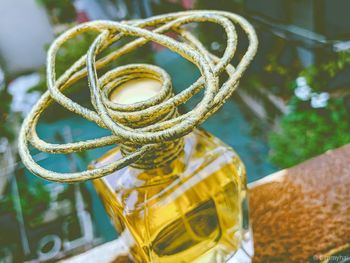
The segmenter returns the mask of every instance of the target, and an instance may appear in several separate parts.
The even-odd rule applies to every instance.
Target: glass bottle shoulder
[[[144,170],[131,167],[126,167],[107,176],[102,179],[109,189],[113,191],[124,208],[128,212],[142,208],[146,202],[150,203],[156,200],[161,200],[165,203],[164,198],[171,195],[171,199],[175,199],[197,185],[205,185],[205,188],[214,188],[218,191],[220,187],[224,187],[233,182],[236,189],[245,188],[245,169],[243,164],[234,150],[209,133],[201,129],[196,129],[191,133],[184,137],[184,149],[180,155],[175,160],[170,163],[158,168],[148,170]],[[122,157],[119,147],[116,147],[94,162],[94,167],[99,167],[117,160]],[[208,189],[202,189],[200,186],[197,191],[203,191],[209,195],[216,194]],[[142,198],[145,192],[147,192],[147,198]]]

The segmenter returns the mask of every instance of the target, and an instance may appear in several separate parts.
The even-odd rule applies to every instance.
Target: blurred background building
[[[138,19],[164,13],[192,9],[217,9],[241,14],[253,23],[259,36],[260,46],[256,59],[233,98],[212,118],[203,126],[234,148],[246,164],[250,183],[278,169],[293,165],[350,141],[350,20],[348,16],[350,2],[345,0],[133,0],[1,0],[0,5],[0,247],[0,262],[45,261],[55,261],[113,239],[116,235],[90,182],[75,185],[57,184],[37,179],[20,163],[16,149],[16,137],[21,121],[46,88],[45,79],[45,58],[47,48],[56,36],[66,29],[78,23],[99,19],[115,20]],[[67,142],[91,138],[109,133],[91,123],[69,114],[57,105],[53,105],[41,120],[38,131],[42,138],[49,141]],[[128,63],[143,62],[156,64],[166,69],[171,75],[176,93],[196,80],[199,74],[195,66],[170,51],[152,43],[142,49],[113,63],[112,67]],[[50,156],[41,152],[35,155],[35,160],[45,167],[58,171],[77,171],[87,166],[89,162],[103,153],[109,147],[80,154]],[[57,74],[59,75],[84,53],[96,35],[90,33],[75,39],[62,47],[57,58]],[[223,32],[220,28],[211,25],[199,26],[194,24],[195,31],[211,52],[221,55],[225,44],[220,42]],[[84,80],[77,84],[70,97],[85,105],[90,98]],[[243,40],[238,53],[247,45]],[[189,104],[197,102],[195,97]]]

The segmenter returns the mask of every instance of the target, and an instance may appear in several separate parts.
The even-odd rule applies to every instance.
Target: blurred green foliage
[[[336,57],[330,59],[326,62],[319,65],[320,64],[313,65],[303,70],[300,75],[305,77],[309,85],[312,86],[315,91],[320,91],[324,90],[332,79],[336,77],[339,73],[345,69],[350,67],[350,51],[343,51],[338,53],[337,53]]]
[[[38,4],[43,5],[41,6],[45,7],[49,14],[52,21],[52,23],[56,24],[75,21],[76,17],[76,13],[75,8],[71,0],[36,0]]]
[[[18,185],[19,190],[20,194],[20,201],[24,217],[29,221],[34,221],[38,224],[42,219],[43,212],[49,207],[51,201],[51,197],[49,191],[45,187],[45,186],[42,182],[38,182],[31,184],[26,183],[21,181]]]
[[[11,107],[12,96],[9,94],[5,88],[4,88],[0,90],[0,101],[3,103],[0,103],[0,137],[5,137],[10,141],[11,141],[15,138],[14,133],[13,127],[9,124],[9,115]]]
[[[330,149],[333,149],[350,142],[350,114],[345,104],[344,98],[335,96],[330,92],[331,97],[328,101],[326,107],[320,108],[312,108],[309,101],[302,101],[295,96],[289,100],[290,113],[284,116],[280,120],[280,126],[278,131],[272,133],[269,140],[271,151],[271,161],[282,168],[289,167],[310,158],[318,155]],[[340,72],[350,65],[350,52],[343,52],[338,54],[337,59],[318,65],[314,65],[303,70],[300,75],[304,77],[314,92],[322,92],[326,90],[331,79],[335,77]]]
[[[297,104],[304,104],[294,97],[290,102],[290,106],[296,106],[298,109],[282,117],[280,123],[280,130],[271,134],[269,141],[271,149],[271,161],[275,164],[282,168],[289,167],[297,164],[312,157],[316,156],[330,149],[333,149],[350,142],[350,130],[349,113],[346,109],[342,99],[331,99],[328,103],[327,108],[321,109],[306,108]]]
[[[10,195],[3,195],[0,199],[0,215],[8,213],[12,213],[16,212],[14,210],[12,196]]]

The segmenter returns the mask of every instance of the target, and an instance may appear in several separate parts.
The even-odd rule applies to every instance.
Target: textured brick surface
[[[320,156],[289,169],[278,172],[250,185],[250,210],[254,234],[255,262],[305,262],[315,255],[322,255],[335,248],[350,242],[350,144],[336,150],[330,151]]]

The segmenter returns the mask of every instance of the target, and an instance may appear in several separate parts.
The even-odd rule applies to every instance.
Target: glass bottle
[[[217,138],[202,129],[197,129],[177,141],[159,148],[158,155],[167,155],[166,163],[155,163],[147,168],[142,167],[138,162],[115,172],[100,179],[94,180],[94,185],[117,231],[128,246],[135,262],[158,262],[162,263],[181,262],[251,262],[253,249],[248,216],[245,168],[239,157],[232,149]],[[153,96],[161,85],[153,79],[142,78],[128,81],[121,85],[110,97],[112,101],[123,104],[134,103],[146,100]],[[94,162],[90,167],[95,168],[103,166],[121,158],[127,146],[122,145],[113,149]],[[141,85],[143,93],[138,92]],[[173,151],[174,147],[179,150]]]

